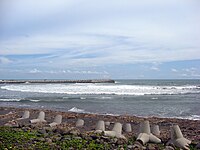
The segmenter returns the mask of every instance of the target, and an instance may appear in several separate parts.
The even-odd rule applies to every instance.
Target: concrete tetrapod
[[[21,118],[17,118],[17,120],[28,119],[30,116],[30,112],[28,111],[24,111],[24,113]]]
[[[100,132],[105,131],[105,124],[103,120],[99,120],[96,125],[95,132],[98,133],[102,133]]]
[[[152,134],[156,136],[160,136],[160,132],[159,127],[158,125],[152,125],[151,130]]]
[[[155,136],[156,135],[151,134],[150,128],[149,121],[144,121],[144,122],[140,124],[140,132],[137,138],[137,141],[141,141],[143,145],[149,142],[156,143],[161,143],[161,140]]]
[[[110,126],[110,122],[108,121],[106,121],[105,124],[106,126]]]
[[[132,128],[130,123],[125,123],[127,124],[124,124],[123,128],[126,133],[132,132]]]
[[[126,139],[124,135],[122,135],[122,124],[118,122],[116,123],[115,123],[113,128],[112,131],[104,131],[104,135],[107,136],[115,137],[120,138]]]
[[[51,128],[52,127],[58,125],[62,123],[62,115],[57,115],[52,123],[49,124]]]
[[[76,123],[76,127],[82,127],[84,124],[84,120],[82,119],[78,119]]]
[[[42,111],[41,111],[38,116],[37,119],[34,119],[30,120],[30,123],[35,123],[42,122],[46,122],[45,117],[45,113]]]
[[[173,144],[178,147],[182,149],[190,150],[189,149],[189,144],[191,144],[191,141],[183,137],[182,133],[178,125],[175,125],[171,127],[171,131],[170,134],[171,132],[171,137],[170,142],[169,140],[167,144]]]

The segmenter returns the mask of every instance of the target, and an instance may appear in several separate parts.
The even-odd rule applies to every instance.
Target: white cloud
[[[170,70],[173,72],[178,72],[178,70],[173,68]]]
[[[39,73],[43,72],[35,68],[34,69],[29,71],[29,73],[36,74],[34,73]]]
[[[152,66],[150,69],[155,71],[159,71],[160,69],[158,67]]]
[[[200,77],[200,70],[196,69],[198,68],[192,67],[190,68],[186,68],[182,69],[182,73],[180,75],[185,77],[189,77],[192,78],[190,77],[196,78]]]
[[[108,75],[110,74],[106,71],[97,71],[83,70],[44,70],[42,71],[35,68],[34,69],[29,71],[29,73],[35,74],[36,73],[54,74],[89,74],[104,75]]]
[[[17,63],[12,63],[12,67],[19,67],[35,68],[32,66],[41,66],[49,71],[34,69],[29,72],[34,73],[46,73],[53,74],[60,73],[64,74],[68,73],[85,74],[103,74],[103,72],[99,71],[81,69],[77,70],[66,70],[70,68],[96,67],[123,64],[150,63],[148,70],[160,71],[160,64],[166,62],[188,60],[200,59],[199,45],[200,37],[200,32],[199,28],[200,24],[199,18],[200,14],[199,3],[197,0],[169,0],[165,1],[155,0],[143,0],[139,1],[123,0],[103,0],[99,1],[85,0],[58,0],[45,0],[41,1],[29,0],[20,0],[16,1],[8,0],[3,0],[2,11],[2,25],[0,29],[0,56],[11,55],[14,57],[17,55],[24,55],[47,54],[47,55],[36,58],[25,59],[26,56],[14,59]],[[187,70],[176,70],[172,67],[171,72],[179,71],[190,75],[198,75],[198,71],[190,68]],[[0,64],[9,64],[12,60],[0,57]]]

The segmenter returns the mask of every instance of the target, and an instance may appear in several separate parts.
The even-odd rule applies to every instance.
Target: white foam
[[[29,101],[35,102],[39,102],[41,100],[31,100]]]
[[[200,116],[198,115],[190,115],[192,116],[182,117],[176,117],[182,119],[195,120],[200,120]]]
[[[109,84],[105,85],[93,84],[81,84],[36,84],[38,85],[33,84],[25,85],[26,84],[8,85],[3,86],[0,88],[7,90],[14,91],[29,92],[50,93],[54,93],[75,94],[94,94],[98,95],[102,94],[109,95],[158,95],[162,94],[166,95],[181,94],[196,93],[200,93],[199,87],[195,86],[157,86],[137,85],[125,85]]]
[[[83,109],[79,109],[79,108],[74,107],[69,110],[68,111],[72,112],[76,112],[80,113],[81,111],[81,113],[85,111]]]
[[[0,101],[4,101],[6,102],[13,101],[11,102],[16,101],[21,101],[21,99],[16,99],[10,98],[12,99],[0,99]]]

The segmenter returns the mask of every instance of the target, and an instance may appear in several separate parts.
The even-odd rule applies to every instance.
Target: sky
[[[180,79],[200,79],[200,0],[141,0],[139,1],[127,0],[43,0],[0,0],[0,79],[99,79]]]

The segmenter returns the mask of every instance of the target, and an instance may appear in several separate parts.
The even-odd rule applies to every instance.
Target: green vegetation
[[[100,144],[95,142],[97,141],[93,140],[90,140],[88,141],[84,139],[78,139],[71,137],[70,140],[66,140],[50,141],[44,139],[46,138],[42,138],[41,134],[39,134],[35,131],[36,132],[30,131],[24,131],[20,129],[11,128],[7,127],[0,127],[0,150],[3,149],[3,150],[8,149],[16,150],[23,149],[42,149],[46,150],[51,149],[67,149],[71,148],[76,149],[90,149],[94,150],[109,149],[109,145],[107,144]]]
[[[29,129],[31,130],[24,130],[20,128],[0,127],[0,150],[21,150],[26,149],[33,150],[37,149],[46,150],[52,149],[52,150],[56,149],[69,150],[67,149],[74,150],[80,149],[95,150],[101,150],[118,149],[122,148],[127,149],[129,145],[133,145],[135,141],[135,137],[131,137],[125,142],[122,140],[116,140],[116,138],[108,138],[104,137],[103,138],[101,134],[89,135],[85,135],[82,137],[74,135],[69,134],[63,135],[62,136],[59,134],[51,131],[48,133],[43,134],[37,130]],[[164,144],[154,144],[154,146],[152,146],[158,149],[163,149],[165,148]],[[196,144],[191,144],[190,147],[191,150],[195,150],[195,148]],[[149,146],[151,145],[147,145],[145,146]]]

